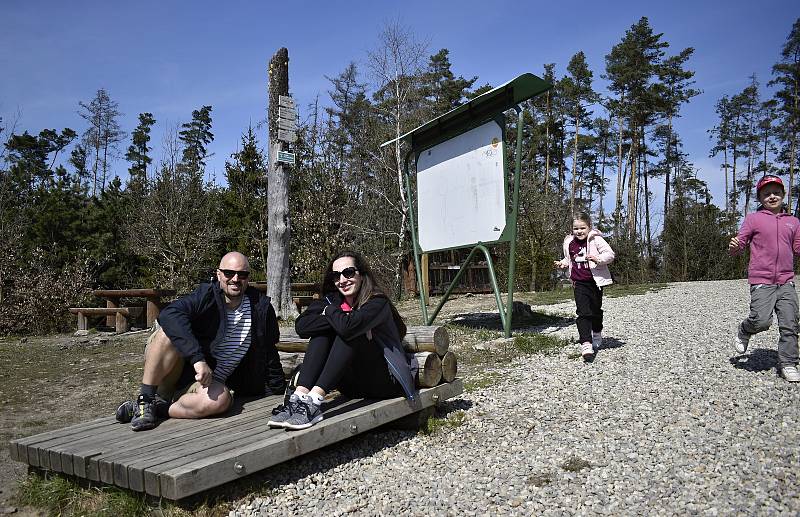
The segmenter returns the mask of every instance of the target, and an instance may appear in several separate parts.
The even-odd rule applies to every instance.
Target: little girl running
[[[554,263],[555,268],[568,269],[573,284],[577,318],[576,324],[578,328],[581,354],[586,361],[592,360],[596,349],[602,344],[603,315],[602,302],[603,287],[611,284],[612,280],[608,266],[615,258],[614,252],[598,230],[592,229],[591,219],[588,213],[580,212],[574,216],[571,234],[566,236],[563,243],[564,258]]]
[[[778,345],[778,357],[782,376],[789,382],[800,382],[800,373],[797,368],[798,360],[798,298],[794,283],[794,255],[800,255],[800,220],[784,212],[783,203],[785,192],[782,180],[778,176],[766,175],[757,182],[756,193],[761,205],[757,211],[747,215],[736,237],[731,238],[728,251],[733,255],[741,253],[745,247],[750,246],[750,257],[748,269],[748,280],[750,287],[750,311],[748,317],[739,325],[734,347],[739,354],[745,353],[752,335],[770,329],[773,310],[777,317],[780,334]]]

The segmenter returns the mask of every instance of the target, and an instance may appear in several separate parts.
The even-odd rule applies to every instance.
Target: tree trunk
[[[571,189],[570,206],[571,212],[574,212],[575,197],[577,180],[577,170],[578,150],[579,128],[579,117],[576,115],[574,119],[574,127],[575,133],[573,155]]]
[[[670,114],[668,121],[668,140],[665,149],[666,154],[665,159],[666,163],[665,176],[664,208],[664,220],[666,220],[668,214],[670,203],[670,174],[672,166],[670,159],[670,150],[672,143],[672,117]]]
[[[624,186],[623,177],[623,129],[622,116],[620,112],[618,116],[618,156],[617,179],[616,189],[615,212],[615,234],[619,235],[619,225],[621,220],[622,208],[622,199]]]
[[[548,90],[546,94],[546,102],[547,110],[545,143],[546,148],[546,152],[544,176],[544,190],[545,196],[548,192],[549,187],[550,159],[551,155],[550,136],[551,108],[550,110],[550,91]]]
[[[269,100],[268,121],[270,144],[268,186],[268,240],[267,263],[267,293],[276,312],[284,320],[298,315],[296,306],[292,303],[290,289],[289,266],[290,221],[288,205],[289,186],[288,168],[276,161],[278,153],[286,145],[277,140],[277,120],[279,95],[288,96],[289,87],[288,74],[288,49],[280,48],[269,62]]]

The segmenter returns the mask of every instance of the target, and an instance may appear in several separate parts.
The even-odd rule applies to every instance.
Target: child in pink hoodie
[[[615,258],[614,252],[598,230],[592,229],[591,218],[587,213],[582,212],[575,215],[572,226],[572,233],[566,236],[563,243],[564,258],[554,263],[555,268],[568,269],[573,284],[577,317],[576,324],[578,329],[581,354],[586,361],[591,361],[595,351],[602,343],[603,314],[602,307],[602,288],[613,283],[608,266]]]
[[[766,175],[757,182],[756,193],[761,205],[757,211],[747,215],[736,237],[731,238],[728,251],[733,255],[741,253],[745,247],[750,246],[750,258],[748,272],[751,299],[749,316],[739,325],[734,347],[739,354],[745,353],[752,335],[770,328],[773,310],[777,317],[780,333],[778,352],[781,373],[788,382],[800,382],[800,373],[797,368],[798,360],[798,298],[794,283],[794,255],[800,255],[800,220],[784,212],[783,203],[785,192],[782,180],[778,176]]]

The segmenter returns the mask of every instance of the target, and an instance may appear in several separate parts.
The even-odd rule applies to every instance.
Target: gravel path
[[[775,374],[777,329],[753,337],[747,356],[737,357],[730,345],[736,323],[747,313],[748,295],[746,280],[678,284],[644,295],[604,300],[607,343],[592,364],[584,364],[571,349],[551,356],[528,356],[498,370],[503,380],[488,388],[469,393],[450,403],[451,408],[467,410],[463,424],[429,437],[400,431],[371,433],[274,468],[270,474],[274,489],[269,497],[254,499],[230,513],[234,515],[339,515],[347,513],[371,515],[551,515],[596,514],[619,515],[731,514],[792,515],[800,514],[800,429],[796,416],[800,385],[791,385]],[[573,304],[543,307],[547,312],[574,313]],[[573,325],[556,333],[577,337]]]

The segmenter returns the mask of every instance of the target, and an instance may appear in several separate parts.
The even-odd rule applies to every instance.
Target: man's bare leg
[[[232,402],[232,398],[230,393],[224,385],[214,380],[209,386],[205,387],[201,386],[194,391],[184,394],[174,403],[169,408],[169,416],[173,418],[202,418],[220,414],[228,410]]]

